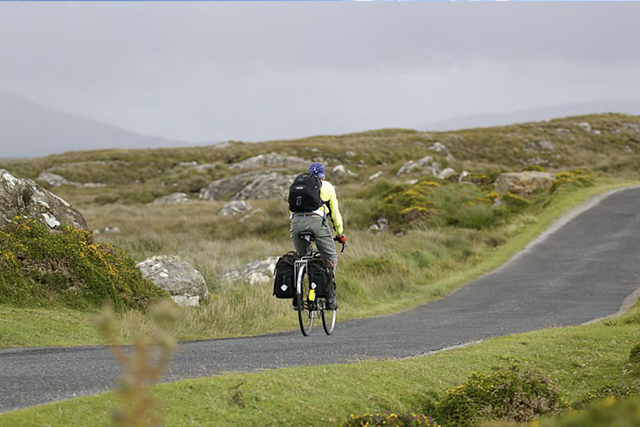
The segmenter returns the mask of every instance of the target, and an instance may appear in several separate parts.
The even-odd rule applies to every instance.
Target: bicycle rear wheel
[[[310,289],[309,284],[308,275],[305,270],[306,265],[302,265],[297,277],[298,285],[297,290],[299,290],[296,295],[297,301],[298,318],[301,331],[304,336],[309,336],[313,326],[315,314],[315,301],[311,302],[309,300],[309,293]]]
[[[325,309],[327,308],[321,310],[321,315],[323,327],[324,330],[327,335],[331,335],[335,327],[337,313],[337,309]]]

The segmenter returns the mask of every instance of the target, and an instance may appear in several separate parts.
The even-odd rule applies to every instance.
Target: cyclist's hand
[[[339,235],[341,236],[336,236],[336,241],[337,241],[343,244],[346,243],[347,239],[348,238],[344,235]]]

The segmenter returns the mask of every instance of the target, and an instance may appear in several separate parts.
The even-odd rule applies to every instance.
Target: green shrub
[[[617,401],[612,396],[603,400],[595,403],[585,410],[572,412],[557,418],[544,419],[540,420],[539,427],[636,427],[640,425],[640,398],[636,397],[622,401]]]
[[[568,172],[561,172],[554,174],[555,179],[551,188],[550,189],[550,193],[554,193],[560,186],[586,187],[594,185],[595,182],[592,173],[589,169],[575,169]]]
[[[435,411],[433,415],[438,422],[449,427],[464,427],[477,425],[484,419],[502,419],[520,422],[528,421],[542,414],[557,412],[562,407],[560,394],[547,378],[527,369],[522,371],[516,368],[505,370],[499,370],[489,374],[474,372],[462,385],[446,391],[446,397],[438,402],[434,406]]]
[[[68,227],[51,234],[45,226],[33,220],[27,220],[17,217],[16,223],[0,229],[0,301],[14,306],[63,306],[80,309],[93,309],[110,300],[117,308],[141,308],[168,295],[144,278],[132,259],[117,247],[107,244],[94,244],[91,232]]]
[[[636,383],[629,384],[622,382],[623,383],[609,385],[587,392],[584,396],[576,401],[572,406],[576,409],[584,409],[595,401],[606,399],[606,398],[623,399],[633,395],[637,395],[639,391]]]
[[[422,414],[410,412],[403,413],[383,412],[377,412],[367,413],[360,415],[351,414],[344,425],[345,427],[358,426],[407,426],[420,426],[439,427],[432,418]]]

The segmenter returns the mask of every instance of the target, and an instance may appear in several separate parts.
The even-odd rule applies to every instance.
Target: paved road
[[[637,289],[640,283],[640,187],[617,192],[589,208],[549,233],[498,270],[475,281],[445,298],[418,308],[389,316],[339,323],[335,335],[328,337],[320,330],[307,339],[296,332],[246,338],[183,343],[175,356],[166,380],[211,375],[227,371],[253,371],[305,364],[344,363],[365,358],[403,358],[481,339],[559,325],[575,325],[617,313],[625,299]],[[102,392],[112,387],[119,370],[106,349],[99,347],[75,348],[31,348],[0,351],[0,412],[46,402]]]

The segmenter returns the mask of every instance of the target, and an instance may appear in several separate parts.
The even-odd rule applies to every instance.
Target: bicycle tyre
[[[331,335],[335,327],[337,314],[337,309],[321,309],[321,315],[323,327],[324,330],[327,335]]]
[[[297,303],[297,307],[299,324],[301,331],[304,336],[309,336],[313,327],[314,317],[315,312],[310,305],[308,301],[309,291],[310,290],[308,276],[305,271],[305,265],[302,265],[298,274],[297,281],[299,284],[296,289],[301,291],[296,293]]]

